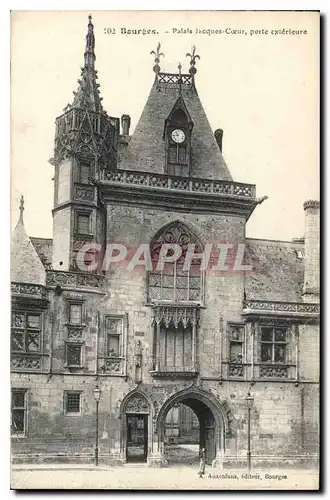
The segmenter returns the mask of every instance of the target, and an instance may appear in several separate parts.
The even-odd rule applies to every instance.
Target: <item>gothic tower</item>
[[[54,156],[51,161],[55,168],[55,177],[53,220],[53,255],[52,264],[54,270],[79,270],[76,260],[77,254],[83,244],[92,242],[104,245],[106,219],[103,206],[98,196],[96,187],[100,174],[100,169],[111,169],[116,166],[117,156],[117,142],[119,131],[119,119],[110,117],[103,108],[97,81],[98,76],[95,67],[95,44],[94,29],[90,15],[88,27],[84,57],[84,65],[81,69],[81,76],[78,82],[78,89],[74,94],[73,102],[64,108],[64,113],[56,119],[55,145]],[[85,264],[88,264],[89,257],[85,256]]]

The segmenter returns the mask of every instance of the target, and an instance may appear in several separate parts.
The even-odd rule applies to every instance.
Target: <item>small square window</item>
[[[72,414],[76,415],[81,413],[81,392],[77,392],[71,391],[65,393],[65,413],[68,414]]]
[[[90,216],[87,214],[78,214],[77,217],[77,230],[78,234],[82,234],[87,235],[85,234],[90,234]]]
[[[68,343],[66,347],[67,347],[66,352],[67,350],[67,365],[70,367],[80,367],[81,365],[81,345],[71,344]]]
[[[81,325],[82,323],[82,305],[80,304],[70,304],[69,317],[69,323],[73,325]]]

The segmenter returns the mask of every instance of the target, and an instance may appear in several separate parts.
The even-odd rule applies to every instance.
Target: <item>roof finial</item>
[[[186,54],[186,57],[190,57],[190,66],[189,73],[193,76],[196,74],[197,70],[195,67],[197,58],[200,59],[200,56],[197,54],[195,54],[196,50],[196,48],[194,45],[191,50],[191,54],[189,53]]]
[[[24,197],[25,196],[21,195],[19,208],[20,212],[19,221],[22,222],[23,222],[24,203]]]
[[[182,71],[182,66],[180,62],[179,62],[178,66],[179,74],[178,82],[179,86],[179,92],[181,96],[182,93],[182,74],[181,69]]]
[[[157,74],[159,73],[161,68],[160,68],[159,64],[160,60],[160,56],[165,57],[164,53],[160,52],[161,45],[159,41],[156,48],[156,53],[153,49],[150,53],[150,54],[155,56],[154,62],[155,62],[154,66],[153,67],[153,71]]]

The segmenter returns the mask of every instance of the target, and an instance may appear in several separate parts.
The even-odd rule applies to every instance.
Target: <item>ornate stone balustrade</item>
[[[273,315],[293,317],[293,316],[317,318],[320,312],[320,305],[316,303],[289,302],[273,301],[251,300],[245,300],[243,303],[243,308],[242,315]]]
[[[47,286],[52,287],[56,287],[58,284],[62,287],[88,289],[100,291],[104,290],[104,275],[99,275],[87,273],[73,272],[51,270],[46,272],[46,282]]]
[[[40,298],[46,299],[48,298],[48,294],[47,290],[44,286],[35,284],[23,283],[15,282],[11,282],[11,293],[14,295],[23,295]]]
[[[109,181],[112,183],[126,184],[140,186],[190,192],[203,193],[232,197],[251,198],[255,198],[256,192],[255,185],[226,181],[214,180],[195,178],[189,178],[160,174],[117,169],[119,170],[103,170],[101,177],[101,181]]]
[[[179,378],[193,378],[197,376],[199,372],[198,368],[192,364],[187,364],[184,366],[161,366],[157,369],[153,368],[150,372],[151,376],[157,378],[172,378],[170,377]]]

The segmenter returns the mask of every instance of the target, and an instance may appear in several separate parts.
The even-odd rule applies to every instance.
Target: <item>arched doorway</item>
[[[152,441],[152,410],[151,405],[145,395],[138,391],[134,391],[126,396],[122,402],[120,414],[122,419],[121,428],[121,452],[126,462],[147,462],[148,454],[150,450],[150,445]]]
[[[215,459],[222,459],[225,446],[225,430],[227,425],[224,413],[220,403],[216,399],[213,395],[197,388],[186,389],[173,395],[164,403],[159,412],[156,423],[156,427],[159,441],[159,450],[162,455],[166,457],[166,418],[170,409],[179,404],[188,406],[196,414],[199,424],[199,447],[206,449],[206,462],[211,465]]]

